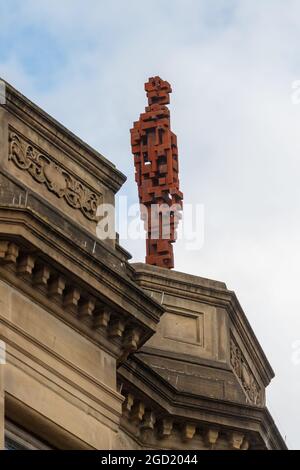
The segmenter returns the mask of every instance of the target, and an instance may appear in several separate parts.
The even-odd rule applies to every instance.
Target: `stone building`
[[[285,444],[266,406],[265,390],[274,374],[235,295],[224,283],[140,263],[131,264],[129,254],[115,241],[100,241],[95,234],[97,205],[112,202],[126,178],[115,166],[6,83],[6,101],[0,107],[0,338],[6,345],[6,363],[0,366],[0,447],[38,449],[285,449]]]

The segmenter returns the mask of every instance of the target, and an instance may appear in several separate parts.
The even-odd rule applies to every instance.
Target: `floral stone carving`
[[[101,195],[93,192],[82,183],[71,175],[66,171],[51,160],[51,158],[42,153],[22,137],[12,130],[9,135],[9,160],[13,162],[19,169],[26,171],[31,175],[34,180],[41,184],[45,184],[50,191],[60,198],[64,198],[69,205],[75,209],[79,209],[87,219],[97,222],[97,209],[102,201]]]
[[[230,355],[231,365],[243,388],[250,402],[256,405],[262,405],[262,394],[261,389],[248,365],[242,352],[235,340],[231,336],[230,345]]]

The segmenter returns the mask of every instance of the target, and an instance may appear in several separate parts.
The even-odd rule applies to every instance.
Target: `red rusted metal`
[[[139,202],[145,208],[141,212],[141,216],[145,223],[145,228],[147,232],[146,249],[146,263],[170,269],[174,267],[173,244],[176,239],[176,231],[182,207],[183,195],[179,189],[177,137],[170,129],[170,111],[166,105],[169,104],[169,95],[172,91],[169,83],[157,76],[149,79],[145,86],[149,105],[145,109],[145,113],[141,114],[139,121],[134,122],[134,126],[131,130],[131,144],[135,167],[135,178],[138,186]],[[160,215],[154,218],[155,209],[159,208]],[[170,217],[166,216],[169,211]]]

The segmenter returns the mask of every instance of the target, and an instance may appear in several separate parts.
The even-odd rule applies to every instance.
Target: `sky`
[[[300,78],[300,2],[296,0],[87,0],[0,0],[0,75],[54,117],[113,162],[128,178],[119,195],[127,196],[132,203],[138,202],[130,144],[129,129],[147,104],[143,84],[149,77],[158,75],[172,84],[171,104],[172,130],[177,134],[180,163],[180,182],[186,204],[202,204],[204,208],[204,244],[197,250],[187,250],[184,241],[178,241],[175,247],[175,266],[177,270],[225,282],[228,288],[235,291],[254,330],[277,375],[267,390],[268,406],[289,448],[300,449],[299,421],[300,417],[300,159],[300,100],[295,92]],[[144,261],[144,242],[122,241],[123,246],[132,253],[134,261]]]

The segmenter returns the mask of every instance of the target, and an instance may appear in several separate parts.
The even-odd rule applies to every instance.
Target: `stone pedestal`
[[[285,445],[265,405],[265,389],[274,375],[271,367],[234,293],[228,289],[224,283],[141,263],[132,264],[135,271],[134,278],[138,285],[162,306],[165,312],[162,316],[156,332],[145,345],[127,360],[119,370],[119,379],[125,399],[121,424],[125,434],[135,438],[143,448],[178,449],[283,449]]]

